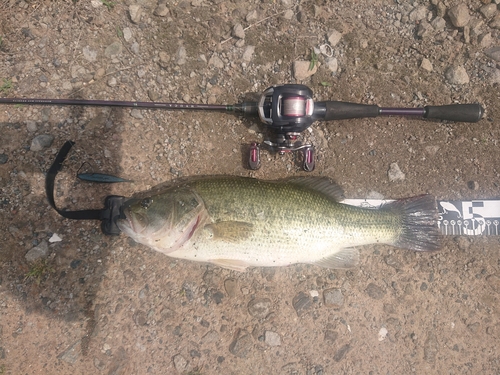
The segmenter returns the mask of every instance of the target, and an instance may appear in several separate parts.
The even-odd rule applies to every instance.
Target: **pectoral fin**
[[[207,230],[211,233],[213,240],[218,240],[235,243],[247,239],[252,233],[254,229],[253,224],[245,222],[231,221],[223,221],[221,222],[209,224],[205,226],[205,230]]]
[[[240,260],[228,259],[210,259],[209,262],[220,267],[240,272],[244,272],[249,265],[245,262]]]
[[[359,251],[355,248],[345,248],[338,252],[330,256],[313,263],[314,264],[322,267],[334,269],[343,269],[352,268],[358,265],[359,261]]]

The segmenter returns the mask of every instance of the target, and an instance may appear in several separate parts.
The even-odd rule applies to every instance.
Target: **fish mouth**
[[[130,235],[130,233],[137,233],[135,224],[131,217],[130,212],[128,207],[123,207],[123,205],[120,209],[120,214],[118,218],[116,220],[116,224],[121,231],[125,233]]]

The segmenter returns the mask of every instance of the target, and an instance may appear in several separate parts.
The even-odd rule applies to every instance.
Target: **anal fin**
[[[353,247],[348,247],[350,248],[345,248],[338,252],[330,256],[324,258],[318,261],[311,263],[325,268],[336,269],[345,269],[352,268],[358,265],[359,261],[359,251]]]
[[[209,262],[220,267],[240,272],[244,272],[249,265],[245,262],[240,260],[230,259],[210,259]]]

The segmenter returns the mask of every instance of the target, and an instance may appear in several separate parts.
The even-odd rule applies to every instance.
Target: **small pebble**
[[[388,330],[384,327],[383,327],[379,330],[378,337],[378,341],[382,341],[386,339],[388,332]]]
[[[293,64],[293,72],[295,79],[299,81],[304,80],[313,75],[317,72],[318,64],[314,64],[314,68],[310,69],[311,65],[311,61],[300,60],[298,61],[294,61]]]
[[[373,283],[370,283],[365,290],[368,295],[372,298],[378,300],[382,299],[385,296],[386,292],[385,290]]]
[[[245,32],[242,25],[239,23],[235,25],[232,30],[232,36],[237,38],[240,39],[244,39],[245,37]]]
[[[327,36],[328,43],[329,43],[331,47],[335,47],[340,41],[342,37],[342,34],[338,31],[334,29],[330,31]]]
[[[271,331],[265,331],[264,335],[265,339],[264,342],[270,346],[280,346],[281,344],[281,339],[279,334],[275,332]]]
[[[389,181],[393,182],[397,181],[401,181],[405,180],[405,174],[402,172],[397,163],[391,163],[389,168],[388,175]]]
[[[341,290],[339,289],[328,289],[323,292],[323,296],[325,305],[328,306],[335,308],[340,308],[343,306],[344,302],[344,298]]]
[[[129,6],[129,12],[131,21],[135,24],[137,24],[140,22],[142,15],[142,9],[140,5],[134,4]]]
[[[455,27],[463,27],[467,25],[468,24],[470,20],[470,16],[467,5],[465,4],[457,4],[459,5],[454,6],[449,9],[447,13],[450,20]]]
[[[31,142],[30,150],[35,152],[40,151],[49,147],[53,144],[54,136],[46,134],[41,135],[37,136]]]
[[[172,360],[174,364],[175,369],[180,373],[182,373],[186,368],[188,364],[188,361],[180,354],[178,354],[174,356]]]
[[[423,58],[421,62],[421,63],[420,67],[425,70],[429,72],[432,72],[433,70],[433,66],[431,62],[427,58]]]
[[[248,311],[250,315],[258,319],[262,319],[266,318],[269,314],[271,310],[271,300],[268,298],[255,298],[248,303]]]
[[[49,252],[48,245],[47,241],[43,240],[42,241],[38,246],[37,246],[33,248],[26,253],[25,258],[28,263],[33,263],[37,261],[37,260],[44,259],[47,257]]]
[[[292,304],[298,316],[300,317],[310,309],[312,305],[312,301],[309,295],[304,292],[301,292],[295,296],[292,301]]]
[[[453,66],[449,68],[445,71],[445,76],[449,83],[452,84],[461,85],[469,83],[469,77],[464,67],[460,66]]]
[[[252,336],[244,331],[240,331],[235,339],[231,343],[229,347],[230,352],[237,357],[242,358],[246,358],[248,354],[253,346]]]

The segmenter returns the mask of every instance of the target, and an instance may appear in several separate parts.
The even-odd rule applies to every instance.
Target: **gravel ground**
[[[0,367],[0,374],[338,374],[500,374],[500,259],[498,238],[446,237],[440,252],[419,254],[383,246],[364,247],[359,268],[339,271],[303,265],[274,269],[255,269],[240,273],[202,264],[173,260],[122,237],[103,236],[97,222],[63,220],[46,202],[44,177],[58,150],[67,139],[77,142],[56,182],[56,204],[73,209],[100,208],[107,194],[129,195],[173,178],[196,175],[229,174],[268,179],[304,175],[293,155],[262,154],[262,168],[252,172],[245,167],[247,144],[264,140],[263,128],[254,120],[222,113],[82,107],[0,105]],[[315,100],[338,100],[398,107],[480,102],[486,110],[483,120],[475,124],[428,121],[396,117],[315,123],[303,136],[317,148],[316,170],[308,175],[329,176],[343,186],[347,198],[378,196],[394,198],[430,193],[441,199],[498,198],[500,179],[498,166],[500,57],[500,0],[418,0],[414,1],[230,0],[108,0],[50,1],[0,0],[0,97],[66,98],[232,104],[278,83],[301,83],[313,88]],[[111,186],[85,183],[75,179],[79,168],[118,175],[136,182]],[[316,53],[314,68],[310,71],[311,51]]]

